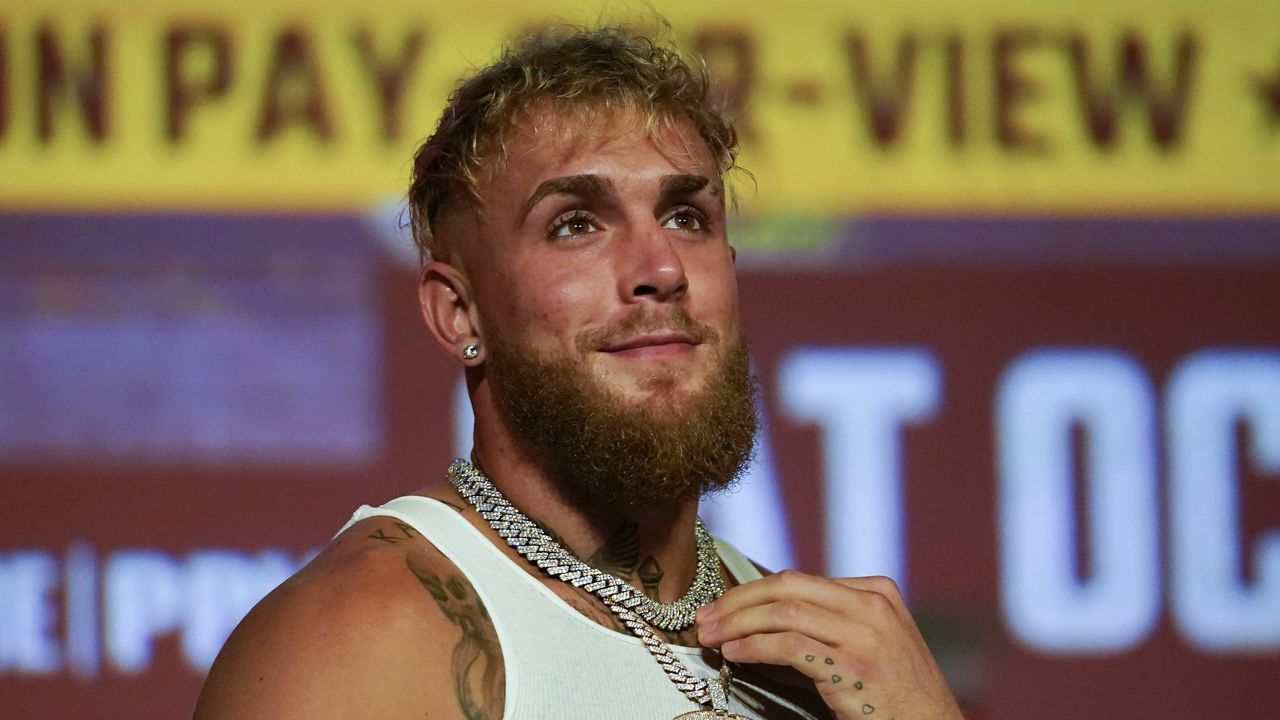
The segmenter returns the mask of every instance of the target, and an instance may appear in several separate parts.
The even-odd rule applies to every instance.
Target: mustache
[[[672,331],[681,332],[688,335],[697,343],[717,342],[720,334],[710,326],[695,322],[684,308],[676,307],[666,311],[652,310],[642,310],[629,315],[617,324],[585,331],[579,335],[576,341],[579,350],[585,352],[597,350],[625,340],[636,335],[653,332]]]

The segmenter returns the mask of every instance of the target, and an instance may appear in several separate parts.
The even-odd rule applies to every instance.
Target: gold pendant
[[[700,709],[676,716],[675,720],[751,720],[744,716],[724,710],[716,710]]]

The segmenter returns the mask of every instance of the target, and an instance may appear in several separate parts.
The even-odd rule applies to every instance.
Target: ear
[[[484,362],[485,349],[482,343],[479,323],[469,285],[464,275],[454,266],[444,262],[434,261],[424,267],[420,276],[419,294],[420,308],[426,323],[438,343],[446,353],[468,367],[477,366]],[[479,350],[469,356],[465,349],[474,343]]]

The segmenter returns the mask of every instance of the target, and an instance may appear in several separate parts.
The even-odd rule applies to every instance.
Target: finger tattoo
[[[875,710],[874,706],[865,703],[862,707],[862,712],[864,715],[868,715],[872,714]]]
[[[829,676],[832,683],[837,684],[844,680],[843,676],[837,673],[834,673]],[[864,715],[871,714],[875,709],[871,704],[865,704],[862,709]],[[852,684],[853,688],[861,691],[864,687],[863,681],[855,680]],[[811,663],[816,660],[816,655],[812,654],[804,654],[804,661]],[[823,659],[824,664],[831,666],[835,664],[833,658],[828,657]]]

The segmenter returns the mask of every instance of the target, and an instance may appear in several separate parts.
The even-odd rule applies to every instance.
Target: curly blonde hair
[[[478,180],[484,163],[505,155],[507,134],[526,110],[548,102],[555,111],[570,113],[626,110],[644,119],[645,130],[652,134],[663,122],[686,120],[707,147],[722,176],[735,166],[737,135],[702,63],[688,63],[676,48],[620,25],[591,28],[561,26],[540,31],[506,47],[497,61],[461,83],[451,95],[436,130],[415,152],[408,201],[412,233],[424,265],[432,258],[446,259],[447,253],[433,231],[440,210],[457,201],[479,203]]]

